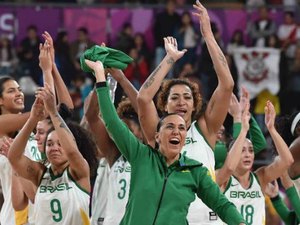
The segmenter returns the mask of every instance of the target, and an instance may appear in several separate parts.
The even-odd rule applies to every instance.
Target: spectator
[[[258,8],[259,18],[249,25],[249,35],[251,39],[252,43],[253,46],[260,47],[265,47],[267,43],[266,44],[266,39],[271,35],[276,33],[276,25],[274,21],[270,18],[268,9],[264,6],[262,6]]]
[[[166,4],[166,7],[164,11],[158,14],[155,18],[154,26],[153,29],[155,42],[156,46],[155,53],[155,60],[154,65],[155,67],[159,65],[159,64],[162,60],[165,54],[164,47],[163,37],[173,36],[176,28],[180,25],[180,17],[176,11],[175,13],[175,10],[176,4],[174,0],[168,0]]]
[[[128,79],[135,87],[138,90],[144,82],[148,76],[149,74],[149,66],[147,62],[143,56],[139,57],[137,49],[133,48],[130,51],[129,56],[135,60],[130,64],[128,66],[125,70],[124,73],[125,75]]]
[[[284,23],[279,26],[277,34],[281,42],[281,45],[284,50],[285,50],[285,54],[288,58],[292,59],[295,57],[296,43],[298,37],[297,36],[298,27],[294,19],[294,13],[290,11],[286,11],[284,15]]]
[[[80,70],[81,71],[79,60],[81,55],[83,54],[86,49],[91,47],[95,44],[89,37],[89,33],[86,27],[81,27],[77,29],[77,38],[71,45],[71,54],[72,60],[76,70]]]
[[[120,50],[128,54],[130,49],[134,46],[133,33],[132,25],[129,23],[125,23],[123,26],[122,30],[119,34],[116,41],[115,48]]]
[[[27,37],[26,37],[22,40],[18,50],[18,57],[20,61],[19,71],[19,75],[22,76],[31,76],[36,83],[36,84],[41,85],[42,83],[42,73],[39,67],[39,58],[38,60],[39,52],[39,44],[41,43],[41,39],[39,37],[37,33],[37,27],[34,25],[30,25],[27,29]]]
[[[180,59],[176,65],[178,68],[178,70],[181,70],[184,64],[189,63],[193,64],[195,63],[196,55],[197,43],[199,36],[196,32],[196,30],[193,23],[191,15],[188,11],[184,11],[181,17],[181,22],[180,26],[177,27],[174,35],[177,40],[178,46],[178,48],[182,49],[186,49],[188,50],[183,58]]]
[[[243,47],[245,46],[244,41],[243,35],[244,35],[242,30],[238,29],[236,30],[235,30],[230,40],[230,41],[227,46],[227,53],[232,56],[234,49],[238,48],[239,47]]]
[[[0,39],[0,75],[11,75],[15,72],[14,71],[16,64],[17,61],[15,49],[12,47],[11,42],[6,36],[2,36]]]
[[[60,72],[65,83],[69,88],[70,86],[71,80],[75,73],[75,69],[73,64],[71,55],[70,46],[68,38],[68,33],[65,31],[60,31],[57,35],[55,42],[55,49],[56,53],[55,58],[56,64]]]

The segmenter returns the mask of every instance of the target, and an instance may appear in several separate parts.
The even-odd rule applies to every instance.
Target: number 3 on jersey
[[[62,211],[60,201],[57,199],[53,199],[52,201],[51,199],[50,205],[51,211],[53,214],[53,216],[52,217],[55,222],[60,222],[62,219]]]
[[[125,197],[126,193],[126,188],[127,184],[125,179],[121,179],[119,182],[120,186],[120,191],[118,193],[118,197],[119,199],[123,199]]]
[[[253,221],[254,207],[251,205],[242,205],[241,208],[241,213],[242,217],[247,221],[245,222],[249,225],[252,225]]]

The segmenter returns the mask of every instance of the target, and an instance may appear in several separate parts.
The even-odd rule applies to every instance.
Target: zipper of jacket
[[[158,214],[162,200],[165,190],[166,185],[168,178],[174,170],[173,169],[170,173],[165,175],[164,182],[160,198],[156,213],[154,219],[153,223],[152,224],[152,225],[156,225],[155,224]]]

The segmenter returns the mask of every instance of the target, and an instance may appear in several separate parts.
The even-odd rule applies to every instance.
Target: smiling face
[[[54,130],[48,134],[46,142],[46,146],[45,151],[46,149],[46,154],[47,158],[52,165],[58,167],[63,165],[67,163],[68,161],[67,157],[64,152],[63,148],[61,147],[59,139],[56,131]]]
[[[159,145],[159,149],[163,155],[167,158],[167,160],[171,159],[171,160],[177,157],[179,157],[179,153],[180,153],[185,143],[186,133],[187,133],[186,129],[186,125],[185,122],[181,116],[175,115],[167,115],[163,120],[160,128],[156,135],[156,141]]]
[[[16,114],[20,112],[24,109],[24,95],[18,83],[14,80],[7,80],[4,84],[3,82],[2,90],[3,90],[1,94],[0,101],[1,113],[4,114],[11,113]]]
[[[237,167],[237,170],[243,173],[244,173],[251,170],[254,160],[254,152],[252,143],[249,139],[245,139],[243,146],[242,155],[241,154],[241,159]]]
[[[165,111],[168,113],[175,113],[179,115],[185,120],[187,124],[191,124],[192,114],[194,110],[195,110],[193,97],[191,89],[186,85],[175,85],[170,88],[170,92],[168,97],[166,106],[165,107]]]

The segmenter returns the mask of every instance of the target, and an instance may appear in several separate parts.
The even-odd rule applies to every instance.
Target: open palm
[[[164,43],[165,49],[168,55],[170,55],[175,61],[179,59],[184,55],[187,50],[186,49],[180,50],[178,50],[177,42],[175,38],[173,37],[168,37],[164,38]]]

